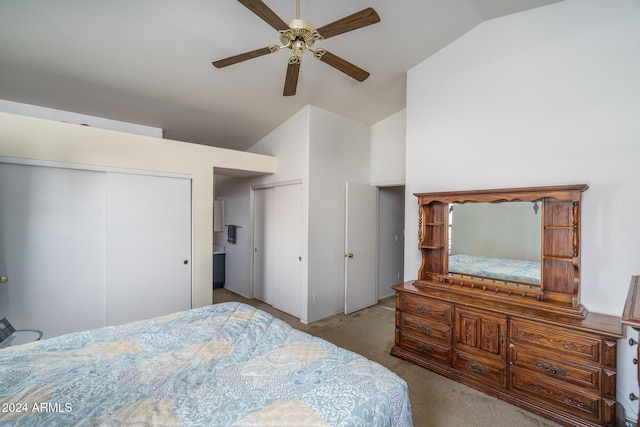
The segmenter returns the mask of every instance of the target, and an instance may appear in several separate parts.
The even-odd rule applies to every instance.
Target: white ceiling
[[[161,128],[166,138],[243,150],[248,148],[308,103],[368,124],[374,124],[405,107],[406,71],[485,20],[553,3],[557,0],[301,0],[301,17],[318,27],[370,6],[381,16],[380,23],[315,43],[315,47],[322,47],[370,72],[370,78],[361,84],[305,53],[296,97],[282,97],[282,91],[289,52],[278,52],[221,69],[214,68],[210,61],[279,43],[277,32],[236,0],[6,0],[0,2],[0,99],[30,104]],[[295,0],[264,0],[285,22],[295,17]]]

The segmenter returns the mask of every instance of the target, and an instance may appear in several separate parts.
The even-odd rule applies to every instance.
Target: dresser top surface
[[[462,306],[473,307],[495,312],[561,326],[568,327],[587,332],[603,334],[611,338],[622,339],[626,337],[625,329],[620,317],[597,313],[588,312],[584,319],[571,318],[559,316],[541,310],[514,305],[499,301],[435,289],[427,289],[415,286],[413,281],[403,283],[393,286],[396,291],[407,292],[414,295],[427,297],[456,304]]]

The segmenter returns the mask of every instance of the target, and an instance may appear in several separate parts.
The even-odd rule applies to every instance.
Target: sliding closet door
[[[273,188],[268,188],[254,191],[254,220],[253,287],[253,297],[272,306],[273,302],[272,275],[273,264],[270,260],[274,253],[269,249],[271,244],[270,238],[271,234],[270,231],[273,220]]]
[[[302,317],[302,293],[303,289],[302,270],[302,184],[292,184],[265,188],[254,191],[254,296],[278,309],[296,317]]]
[[[273,307],[299,318],[302,316],[302,243],[302,184],[281,186],[274,188],[274,197],[273,234],[272,238],[273,244],[272,250],[274,275],[273,280],[274,298]]]
[[[78,330],[98,328],[105,325],[106,314],[105,309],[105,173],[101,172],[0,162],[0,256],[7,282],[0,284],[0,317],[7,317],[16,328],[43,330],[45,339]]]
[[[114,325],[163,315],[191,308],[191,179],[116,173],[107,173],[107,215],[106,219],[107,235],[107,325]]]

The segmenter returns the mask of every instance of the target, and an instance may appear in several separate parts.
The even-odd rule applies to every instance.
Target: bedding
[[[540,262],[520,260],[489,258],[481,256],[476,256],[461,254],[449,256],[449,274],[480,276],[487,278],[501,279],[511,281],[523,282],[533,284],[540,284]]]
[[[411,410],[406,382],[386,368],[357,354],[295,329],[265,312],[241,303],[224,303],[128,324],[75,333],[0,350],[0,426],[63,425],[97,426],[128,425],[198,426],[412,426]]]

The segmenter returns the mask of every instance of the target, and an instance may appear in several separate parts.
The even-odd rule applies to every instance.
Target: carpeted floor
[[[214,302],[239,301],[255,306],[276,316],[296,328],[327,340],[337,345],[363,355],[387,367],[405,380],[409,387],[414,423],[416,427],[476,426],[507,427],[555,427],[558,425],[540,417],[410,363],[391,356],[389,352],[394,343],[394,315],[395,311],[393,298],[383,300],[377,305],[350,315],[339,315],[308,325],[262,302],[253,299],[249,300],[225,289],[214,289]]]

